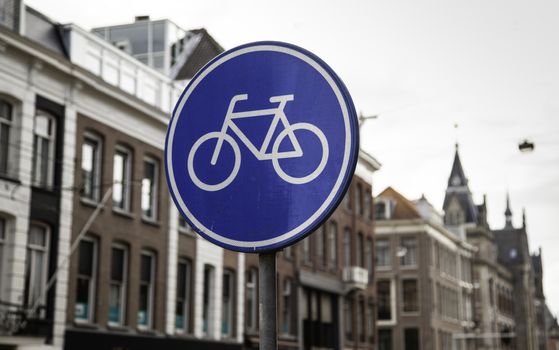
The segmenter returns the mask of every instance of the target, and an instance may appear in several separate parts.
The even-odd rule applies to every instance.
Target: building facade
[[[467,336],[475,338],[479,349],[510,349],[525,350],[538,349],[538,327],[536,306],[538,301],[537,289],[533,263],[529,250],[525,216],[522,228],[514,228],[512,222],[512,214],[507,196],[507,207],[505,213],[505,228],[498,230],[492,230],[487,221],[487,211],[485,196],[482,205],[475,205],[460,159],[457,146],[444,200],[445,224],[450,229],[466,237],[467,241],[477,248],[477,253],[474,259],[473,278],[475,286],[474,301],[474,317],[476,324],[475,332]]]
[[[376,270],[377,274],[376,283],[378,306],[377,310],[378,338],[377,350],[404,349],[408,350],[429,349],[475,349],[473,341],[459,336],[471,331],[474,325],[472,311],[474,285],[472,279],[472,260],[477,250],[462,238],[444,227],[442,217],[424,197],[414,202],[410,201],[389,186],[375,198]]]
[[[277,257],[278,275],[277,284],[279,349],[374,349],[375,340],[375,299],[373,266],[374,255],[372,189],[372,174],[381,166],[376,160],[365,152],[361,151],[356,173],[343,201],[331,217],[316,231],[296,244],[283,250]],[[258,255],[247,255],[246,262],[247,275],[245,312],[246,344],[249,349],[258,348]]]
[[[194,71],[223,50],[204,30],[180,31],[168,21],[140,21],[149,34],[143,38],[133,29],[129,38],[114,28],[89,32],[73,24],[61,25],[19,1],[0,2],[0,261],[0,349],[146,349],[161,348],[230,349],[251,348],[258,344],[258,277],[256,256],[226,251],[198,237],[183,220],[169,197],[163,170],[163,141],[172,106]],[[376,160],[362,151],[354,180],[343,205],[320,230],[278,255],[278,280],[280,343],[283,348],[311,349],[372,348],[375,341],[375,298],[373,279],[372,173],[380,167]],[[156,51],[158,24],[167,26],[161,53]],[[145,63],[135,48],[144,44],[151,47]],[[107,41],[99,36],[100,32],[111,33]],[[164,58],[162,68],[156,64],[160,56]]]

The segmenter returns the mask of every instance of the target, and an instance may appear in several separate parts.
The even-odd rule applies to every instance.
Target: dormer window
[[[391,218],[392,214],[392,205],[390,200],[389,199],[381,198],[376,198],[375,201],[374,207],[375,211],[375,220],[388,220]]]

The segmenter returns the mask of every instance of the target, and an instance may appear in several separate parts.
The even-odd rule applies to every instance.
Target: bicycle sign
[[[319,227],[335,209],[346,191],[356,166],[358,151],[358,124],[352,101],[343,83],[323,61],[304,49],[288,44],[276,42],[259,42],[241,46],[225,52],[210,62],[195,75],[179,98],[168,127],[165,145],[165,166],[170,193],[180,213],[196,232],[216,244],[228,249],[246,252],[262,252],[280,249],[301,239]]]
[[[294,99],[294,95],[273,96],[268,100],[272,103],[280,103],[275,109],[269,109],[238,112],[233,112],[236,102],[248,99],[248,94],[241,94],[235,96],[231,99],[221,131],[208,133],[199,138],[194,144],[188,155],[188,172],[193,182],[201,189],[208,191],[215,191],[223,189],[235,179],[240,168],[241,158],[239,147],[235,139],[226,133],[230,128],[258,160],[271,160],[275,171],[285,181],[292,184],[303,184],[313,180],[321,173],[325,166],[328,158],[328,145],[325,135],[315,126],[308,123],[298,123],[291,126],[284,112],[284,108],[287,102]],[[211,159],[211,165],[216,165],[223,142],[226,141],[233,148],[235,157],[234,165],[231,174],[223,181],[217,184],[207,184],[200,180],[194,171],[194,157],[196,152],[203,143],[214,138],[218,139]],[[320,163],[312,173],[301,177],[294,177],[287,174],[280,166],[279,159],[303,157],[303,151],[294,133],[295,130],[307,130],[313,133],[320,141],[322,148],[322,153]],[[259,150],[234,122],[234,119],[243,118],[251,118],[268,115],[273,113],[274,117]],[[285,129],[275,138],[271,153],[266,153],[275,129],[280,121]],[[279,146],[286,135],[290,140],[295,150],[280,152]]]

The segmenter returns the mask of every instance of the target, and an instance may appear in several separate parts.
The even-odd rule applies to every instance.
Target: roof
[[[465,175],[461,162],[458,150],[458,145],[456,145],[454,160],[449,178],[443,206],[445,213],[453,198],[456,198],[465,214],[464,218],[466,223],[474,223],[478,224],[478,212],[468,185],[468,180]]]
[[[212,59],[223,52],[224,50],[204,28],[192,30],[189,32],[196,35],[193,36],[199,38],[195,46],[190,50],[185,50],[183,54],[185,55],[177,60],[185,63],[182,64],[177,64],[177,69],[173,69],[173,72],[171,78],[175,80],[185,80],[190,79],[207,63]]]
[[[527,241],[527,236],[524,228],[512,228],[507,227],[507,228],[492,231],[494,236],[496,245],[498,248],[498,260],[505,265],[524,263],[531,258],[525,254],[528,250]]]
[[[397,191],[391,187],[388,187],[380,193],[377,198],[385,199],[389,199],[392,203],[390,212],[391,210],[390,220],[417,219],[421,219],[422,217],[414,204]]]
[[[64,35],[62,26],[57,22],[49,18],[40,12],[28,6],[25,6],[25,16],[24,23],[25,27],[23,35],[36,42],[42,46],[51,50],[68,58],[68,51],[63,38]]]

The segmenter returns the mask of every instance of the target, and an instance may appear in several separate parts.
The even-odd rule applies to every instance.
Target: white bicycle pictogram
[[[202,190],[209,191],[218,191],[228,186],[236,177],[239,171],[241,163],[241,155],[238,143],[227,131],[231,130],[259,161],[271,160],[275,171],[280,178],[291,184],[304,184],[313,180],[321,174],[327,163],[329,153],[328,142],[323,132],[313,124],[302,122],[290,124],[284,111],[287,102],[294,100],[294,95],[287,95],[273,96],[268,99],[272,103],[280,103],[274,108],[236,112],[234,108],[237,102],[247,100],[248,94],[240,94],[234,96],[230,101],[223,125],[220,131],[210,132],[201,136],[194,144],[189,153],[187,162],[188,172],[193,183]],[[210,162],[212,166],[216,165],[224,140],[230,145],[234,154],[234,164],[231,172],[223,182],[215,184],[209,184],[200,180],[194,169],[194,158],[197,151],[204,142],[214,139],[218,139]],[[303,151],[295,134],[295,130],[305,130],[314,134],[320,142],[322,149],[320,163],[310,174],[299,177],[289,175],[281,168],[279,160],[283,159],[303,157]],[[273,115],[272,121],[260,148],[256,147],[234,122],[235,119],[265,116]],[[281,143],[287,135],[294,149],[287,151],[279,151]],[[266,152],[280,121],[284,128],[277,136],[273,142],[271,152]]]

